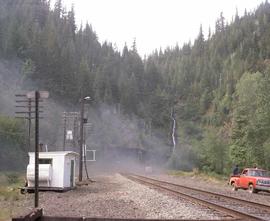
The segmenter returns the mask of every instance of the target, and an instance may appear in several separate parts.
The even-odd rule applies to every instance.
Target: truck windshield
[[[249,176],[265,177],[270,177],[270,175],[269,171],[261,170],[250,170],[249,172]]]

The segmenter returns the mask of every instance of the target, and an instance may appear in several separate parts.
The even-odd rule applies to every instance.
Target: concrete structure
[[[45,190],[50,189],[61,190],[70,189],[75,187],[75,159],[78,154],[74,152],[70,151],[58,151],[54,152],[39,152],[39,188]],[[29,156],[29,163],[27,167],[27,181],[28,185],[27,188],[34,188],[35,176],[35,153],[30,151]]]

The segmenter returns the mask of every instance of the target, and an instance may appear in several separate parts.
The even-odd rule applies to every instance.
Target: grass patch
[[[16,187],[6,186],[7,187],[0,186],[0,200],[3,201],[15,201],[19,200],[20,196],[20,192],[17,186],[17,189]]]
[[[4,173],[0,173],[0,186],[7,185],[7,178],[5,174]]]
[[[20,192],[19,187],[23,186],[24,182],[24,176],[22,173],[14,172],[7,172],[3,173],[4,172],[0,173],[0,208],[2,204],[5,207],[0,209],[0,221],[5,220],[9,220],[11,219],[12,211],[14,210],[13,205],[16,201],[20,200],[21,196]]]
[[[216,183],[224,183],[224,181],[228,180],[228,177],[224,175],[217,174],[213,172],[207,172],[209,173],[198,171],[200,170],[195,169],[194,170],[189,172],[177,170],[172,170],[167,173],[170,175],[176,176],[180,176],[195,177],[205,181],[208,181]]]
[[[193,171],[188,172],[179,170],[171,170],[167,173],[170,175],[177,176],[194,176],[194,175]]]
[[[14,184],[19,183],[20,179],[19,178],[19,174],[18,173],[10,172],[5,174],[7,175],[6,176],[8,184]]]
[[[19,187],[23,186],[24,182],[24,177],[22,174],[14,172],[8,172],[4,173],[1,173],[0,176],[0,200],[3,201],[14,201],[19,200],[20,194]]]

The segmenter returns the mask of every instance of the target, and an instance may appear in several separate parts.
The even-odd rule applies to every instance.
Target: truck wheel
[[[21,194],[25,194],[26,192],[26,190],[21,188],[20,191]]]
[[[248,188],[249,193],[257,193],[258,191],[254,188],[253,184],[250,184]]]
[[[231,185],[232,187],[232,191],[237,191],[238,189],[236,186],[235,182],[234,181]]]

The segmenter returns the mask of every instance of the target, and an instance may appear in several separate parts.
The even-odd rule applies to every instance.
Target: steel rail
[[[206,206],[229,215],[233,217],[231,218],[236,218],[240,219],[253,221],[254,220],[264,220],[259,217],[245,213],[229,208],[201,199],[182,192],[160,185],[161,181],[150,178],[132,174],[120,174],[123,176],[127,178],[136,182],[139,182],[148,185],[153,186],[159,189],[165,190],[172,193],[176,194],[176,195],[191,201],[199,203],[204,206]],[[154,182],[158,182],[160,184],[152,183]],[[152,181],[153,182],[147,181],[147,180],[147,179]],[[166,184],[172,184],[167,182]]]
[[[179,184],[172,183],[165,181],[161,180],[157,180],[149,177],[145,177],[140,175],[134,174],[135,176],[140,177],[144,179],[148,179],[152,181],[162,183],[173,186],[178,187],[184,188],[188,190],[196,191],[200,193],[203,193],[214,196],[222,197],[226,199],[233,200],[237,202],[245,203],[247,206],[247,204],[251,206],[255,207],[259,209],[264,209],[269,211],[270,213],[270,206],[263,204],[251,201],[245,200],[230,196],[224,195],[225,194],[216,193],[204,190],[190,187],[181,185]]]

